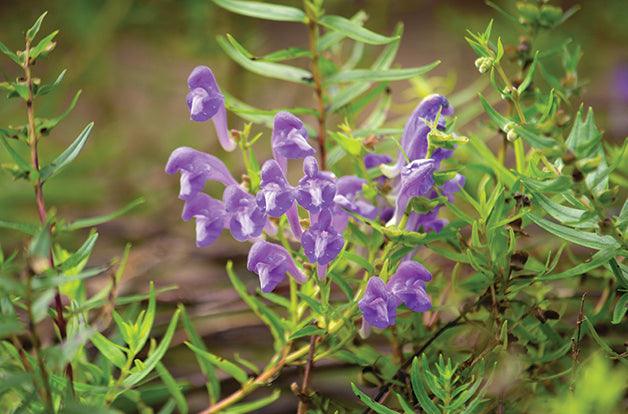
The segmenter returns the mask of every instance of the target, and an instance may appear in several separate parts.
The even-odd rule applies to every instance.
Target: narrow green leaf
[[[38,233],[39,227],[38,225],[27,223],[12,222],[3,220],[0,220],[0,228],[15,230],[32,236]]]
[[[41,86],[36,89],[35,94],[37,96],[42,96],[47,94],[52,91],[61,83],[64,78],[67,71],[67,70],[64,69],[58,76],[54,82],[49,84],[45,84]]]
[[[96,332],[91,336],[90,340],[93,344],[103,356],[115,366],[122,369],[126,362],[126,358],[123,352],[118,345],[112,342],[104,336],[98,332]]]
[[[533,79],[537,64],[539,52],[537,50],[534,56],[533,60],[528,69],[526,76],[522,82],[517,89],[518,94],[522,94],[528,87],[531,83]]]
[[[609,261],[613,259],[616,254],[616,251],[611,249],[605,249],[599,251],[592,256],[591,259],[562,272],[544,275],[539,276],[537,279],[543,281],[554,280],[558,280],[581,275],[602,266],[606,265]],[[554,267],[550,267],[551,270]]]
[[[374,411],[379,414],[399,414],[398,412],[391,409],[375,401],[363,392],[353,383],[351,383],[351,388],[352,386],[353,391],[363,403]]]
[[[299,68],[283,64],[252,60],[243,54],[241,50],[243,47],[231,36],[227,34],[227,39],[221,36],[217,36],[217,42],[224,52],[236,62],[249,71],[265,77],[274,78],[287,81],[304,84],[312,84],[312,75],[309,71]],[[239,47],[234,47],[235,43]]]
[[[35,236],[34,236],[29,245],[29,256],[37,258],[47,258],[49,254],[52,242],[51,237],[50,230],[50,226],[47,222],[47,224],[41,227]]]
[[[178,309],[174,314],[160,343],[143,363],[143,368],[132,373],[122,381],[125,387],[131,387],[136,384],[144,378],[154,369],[158,362],[162,359],[168,348],[175,332],[180,312]]]
[[[163,382],[166,386],[170,394],[175,401],[178,409],[179,413],[183,414],[187,414],[189,410],[187,402],[185,397],[181,389],[182,387],[177,382],[167,369],[163,364],[164,363],[159,362],[156,366],[156,370]]]
[[[612,318],[611,323],[616,325],[621,323],[625,315],[628,310],[628,293],[624,293],[619,299],[616,304],[614,309]]]
[[[411,405],[403,396],[398,393],[394,393],[400,405],[404,412],[404,414],[415,414],[415,412]]]
[[[240,414],[256,412],[261,408],[271,404],[277,400],[280,396],[282,392],[278,389],[275,389],[270,396],[259,399],[251,402],[239,404],[227,409],[224,414]]]
[[[217,401],[220,396],[220,383],[215,372],[214,366],[205,359],[194,353],[201,370],[207,379],[206,385],[211,403],[214,403]],[[184,306],[180,303],[179,308],[181,312],[183,327],[191,344],[204,351],[208,351],[203,341],[194,326]]]
[[[30,27],[26,33],[26,37],[28,41],[32,41],[35,37],[39,31],[44,18],[45,18],[48,12],[47,11],[40,15],[31,28]]]
[[[435,404],[434,404],[429,397],[421,379],[421,370],[419,366],[418,358],[415,357],[412,362],[411,371],[411,383],[413,391],[422,409],[428,414],[440,414],[441,412]]]
[[[92,232],[80,248],[69,257],[62,262],[60,266],[61,270],[66,271],[71,269],[77,266],[84,261],[90,256],[93,249],[98,238],[98,233]]]
[[[378,34],[365,28],[353,21],[340,16],[330,15],[326,15],[321,18],[318,23],[326,28],[337,31],[350,38],[364,43],[376,45],[387,44],[393,42],[399,38],[396,36],[389,37]]]
[[[21,63],[16,53],[10,50],[4,43],[0,42],[0,52],[1,52],[7,56],[14,62],[19,65],[21,65]]]
[[[59,172],[76,158],[84,146],[88,139],[92,128],[94,124],[92,123],[88,124],[71,145],[52,162],[41,169],[41,179],[44,181],[58,174]]]
[[[149,337],[154,322],[156,311],[156,296],[153,282],[151,280],[149,290],[149,300],[147,308],[141,320],[136,322],[139,327],[136,338],[134,338],[132,350],[136,355],[144,346]]]
[[[540,193],[533,193],[534,200],[544,211],[557,220],[564,224],[579,228],[597,228],[597,222],[594,217],[591,217],[588,211],[583,210],[561,205]]]
[[[57,30],[45,37],[35,46],[30,50],[30,60],[33,61],[41,56],[45,56],[53,50],[56,44],[53,40],[60,31]]]
[[[351,70],[337,73],[327,78],[325,83],[337,83],[359,81],[376,82],[405,80],[422,75],[430,71],[440,64],[440,61],[436,61],[429,64],[417,68],[397,69],[380,70],[360,69]]]
[[[3,315],[0,321],[0,338],[3,339],[13,335],[18,335],[22,333],[24,329],[23,325],[19,318],[14,314],[12,315]]]
[[[61,230],[69,232],[84,228],[93,227],[113,220],[128,213],[128,212],[145,203],[145,199],[141,197],[136,199],[122,208],[111,213],[105,215],[93,217],[92,218],[80,219],[61,227]]]
[[[23,172],[30,173],[32,170],[31,165],[15,150],[4,136],[1,139],[1,140],[5,148],[9,154],[20,170],[25,171]]]
[[[527,217],[540,227],[553,234],[563,239],[576,244],[598,250],[609,249],[613,251],[619,247],[619,243],[611,236],[602,236],[592,233],[574,229],[555,223],[551,222],[533,214],[529,213]]]
[[[307,325],[291,334],[289,340],[292,341],[304,337],[323,335],[326,331],[313,325]]]
[[[187,341],[186,344],[194,353],[203,358],[216,367],[231,376],[239,382],[243,384],[249,381],[249,377],[247,373],[241,368],[232,362],[196,347]]]
[[[225,9],[238,14],[251,17],[275,21],[300,22],[305,22],[305,14],[302,10],[292,7],[262,2],[234,0],[211,0],[217,5]]]

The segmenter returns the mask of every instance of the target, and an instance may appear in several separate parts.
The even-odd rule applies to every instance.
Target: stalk
[[[45,226],[47,222],[46,205],[43,190],[43,183],[39,174],[40,170],[38,148],[39,135],[35,126],[34,96],[33,89],[33,81],[30,66],[31,66],[30,53],[31,44],[30,40],[26,39],[25,58],[25,62],[23,66],[25,79],[28,89],[28,99],[26,103],[27,117],[28,143],[30,150],[30,156],[32,165],[37,177],[34,186],[35,197],[39,219],[42,226]],[[65,340],[67,336],[67,324],[63,312],[63,306],[61,297],[58,287],[54,297],[56,313],[56,317],[54,320],[60,332],[61,339]],[[70,383],[70,387],[74,393],[73,382],[73,370],[70,362],[66,366],[65,373]],[[54,268],[54,262],[52,248],[50,248],[48,256],[48,260],[50,268]]]

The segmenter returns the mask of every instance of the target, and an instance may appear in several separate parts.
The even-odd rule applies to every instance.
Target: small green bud
[[[488,57],[481,57],[477,59],[476,58],[475,65],[477,67],[480,73],[485,73],[493,67],[494,61],[492,58]]]
[[[602,160],[601,156],[598,155],[597,157],[591,158],[576,161],[576,165],[579,170],[586,174],[595,170],[598,168]]]

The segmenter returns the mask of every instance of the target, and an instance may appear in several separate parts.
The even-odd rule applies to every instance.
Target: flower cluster
[[[382,329],[395,324],[397,308],[402,304],[415,312],[423,312],[431,309],[431,302],[425,290],[425,283],[431,280],[431,275],[427,269],[417,262],[408,260],[402,262],[395,273],[387,283],[377,276],[371,277],[368,282],[365,294],[359,302],[359,307],[364,316],[364,320],[366,327],[370,325]]]
[[[406,212],[410,199],[419,196],[434,198],[443,195],[450,197],[464,182],[462,175],[442,185],[438,190],[434,188],[434,175],[442,160],[450,156],[452,151],[437,149],[428,157],[428,135],[434,128],[445,129],[444,116],[452,115],[452,109],[446,99],[439,95],[432,95],[421,102],[406,124],[401,141],[401,150],[395,164],[389,156],[372,153],[363,158],[366,168],[381,168],[382,174],[373,181],[382,184],[390,180],[393,184],[394,208],[381,197],[376,206],[364,196],[363,189],[368,181],[356,176],[336,177],[332,172],[320,170],[314,149],[309,143],[307,130],[301,120],[289,112],[278,112],[274,119],[271,142],[273,158],[264,162],[260,170],[259,189],[252,195],[248,186],[239,184],[222,161],[215,156],[185,147],[174,150],[166,166],[167,174],[181,173],[179,199],[184,201],[182,220],[196,219],[196,246],[203,247],[215,242],[225,227],[237,241],[253,241],[248,257],[247,268],[259,276],[262,291],[270,292],[289,275],[301,284],[307,279],[288,250],[281,245],[265,240],[275,238],[277,230],[276,222],[268,219],[286,216],[292,240],[300,242],[305,258],[316,266],[319,278],[324,279],[329,264],[339,255],[345,244],[343,233],[351,217],[360,216],[366,219],[388,221],[388,225],[400,225],[403,217],[407,215],[404,226],[411,230],[440,231],[445,223],[438,216],[438,206],[428,213]],[[425,283],[431,279],[429,272],[417,262],[405,260],[387,283],[378,277],[372,277],[368,282],[366,292],[359,305],[366,323],[379,328],[394,324],[396,309],[402,304],[419,313],[430,308],[430,301],[425,291]],[[224,98],[210,69],[201,65],[193,70],[188,80],[190,91],[187,98],[191,119],[198,122],[212,120],[224,150],[232,150],[237,145],[228,131]],[[288,160],[302,160],[303,176],[294,186],[287,180]],[[203,191],[208,181],[221,183],[224,187],[222,200],[214,199]],[[308,214],[309,220],[301,221],[299,207]]]

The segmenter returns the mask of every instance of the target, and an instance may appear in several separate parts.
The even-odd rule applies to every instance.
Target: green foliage
[[[75,238],[84,237],[85,241],[74,250],[61,235],[102,224],[120,216],[141,203],[141,199],[118,211],[98,217],[77,220],[69,224],[55,215],[55,209],[46,204],[44,185],[72,164],[86,145],[94,123],[89,123],[73,142],[48,164],[44,165],[38,152],[41,145],[54,138],[47,136],[76,106],[80,93],[76,93],[68,108],[61,115],[51,118],[40,118],[34,111],[33,101],[56,90],[67,73],[64,69],[52,83],[44,84],[32,74],[36,62],[46,57],[55,47],[56,31],[35,41],[45,19],[45,12],[25,34],[25,47],[23,51],[13,52],[1,43],[0,48],[21,70],[16,82],[2,82],[1,87],[9,92],[8,97],[22,97],[26,118],[24,125],[2,129],[2,146],[14,164],[2,165],[17,180],[26,180],[28,193],[34,189],[39,224],[13,222],[10,218],[0,220],[0,227],[23,233],[29,248],[6,258],[0,251],[1,286],[0,296],[3,318],[0,328],[0,375],[6,384],[0,391],[0,406],[3,412],[118,412],[108,407],[125,398],[143,406],[138,389],[149,375],[156,370],[181,413],[186,411],[187,405],[174,379],[160,362],[169,347],[177,326],[178,312],[174,314],[159,344],[151,337],[157,309],[155,288],[151,284],[147,309],[138,313],[138,302],[147,298],[143,296],[117,298],[117,287],[123,275],[130,249],[129,245],[120,260],[114,258],[108,266],[95,266],[91,260],[99,235],[93,228],[86,235],[76,234]],[[98,276],[111,278],[99,291],[89,297],[86,280]],[[54,330],[40,329],[40,325],[55,326]],[[117,327],[109,327],[112,316]]]

